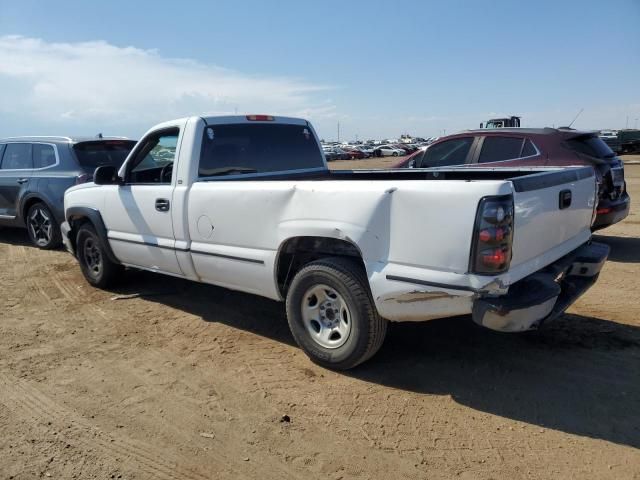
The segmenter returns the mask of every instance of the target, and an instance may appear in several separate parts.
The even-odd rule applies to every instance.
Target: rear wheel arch
[[[326,236],[297,236],[288,238],[280,244],[275,264],[275,278],[278,291],[283,299],[285,298],[291,282],[296,273],[310,263],[328,257],[344,257],[353,259],[362,269],[366,276],[366,270],[362,253],[357,245],[349,240]]]

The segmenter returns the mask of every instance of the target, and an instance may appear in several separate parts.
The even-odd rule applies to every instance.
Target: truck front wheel
[[[288,291],[286,302],[287,317],[291,331],[297,343],[313,361],[325,367],[340,370],[352,368],[373,356],[381,347],[386,333],[387,321],[379,316],[372,298],[366,276],[362,267],[352,260],[339,257],[333,257],[312,262],[300,270],[294,278]]]
[[[105,288],[113,284],[122,271],[122,266],[111,261],[106,253],[105,248],[100,238],[93,227],[89,224],[85,224],[80,227],[77,235],[76,248],[76,254],[83,274],[86,280],[93,286],[100,288]]]

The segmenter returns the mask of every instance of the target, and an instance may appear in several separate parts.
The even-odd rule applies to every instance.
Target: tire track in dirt
[[[128,460],[140,473],[154,479],[173,480],[205,480],[211,478],[182,465],[185,461],[165,452],[159,455],[153,446],[119,436],[113,436],[90,423],[77,414],[59,405],[40,391],[25,382],[0,373],[0,402],[9,410],[20,417],[26,417],[34,423],[54,422],[60,426],[71,423],[73,428],[62,429],[61,437],[70,444],[89,450],[97,447],[102,455],[107,458],[118,456]],[[236,478],[243,477],[239,474]]]

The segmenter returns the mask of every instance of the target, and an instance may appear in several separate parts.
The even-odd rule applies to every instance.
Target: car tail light
[[[485,197],[480,201],[476,217],[470,262],[470,272],[480,274],[496,274],[506,271],[509,267],[512,254],[513,220],[514,213],[513,198],[510,194],[503,196],[497,196]]]
[[[246,119],[250,121],[274,121],[274,117],[270,115],[248,115],[247,114]]]
[[[92,176],[88,174],[80,174],[82,175],[78,175],[75,180],[75,185],[77,185],[89,182],[92,180]]]

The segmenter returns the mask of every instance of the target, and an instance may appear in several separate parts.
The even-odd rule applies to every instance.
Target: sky
[[[525,2],[496,0],[384,1],[373,0],[323,1],[257,0],[156,2],[147,1],[0,0],[0,137],[22,135],[122,135],[137,138],[156,123],[189,115],[264,113],[298,116],[311,120],[322,139],[342,139],[394,138],[404,133],[421,136],[435,136],[475,127],[494,116],[521,115],[524,127],[565,126],[583,109],[573,126],[584,130],[640,126],[640,0],[540,0]]]

